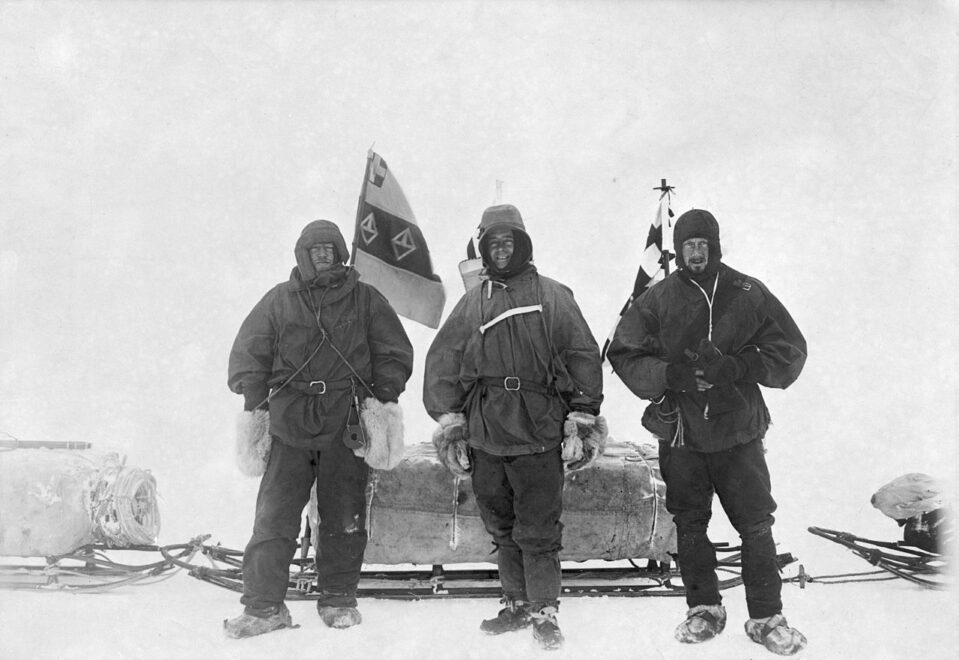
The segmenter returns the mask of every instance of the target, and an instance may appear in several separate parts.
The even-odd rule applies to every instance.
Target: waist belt
[[[352,389],[353,386],[352,379],[346,378],[347,379],[329,380],[299,381],[291,381],[288,385],[290,388],[310,395],[322,395],[336,391],[344,391]]]
[[[518,377],[512,376],[504,377],[482,377],[478,379],[479,384],[489,387],[499,387],[508,391],[519,391],[521,390],[534,392],[545,395],[552,395],[556,393],[555,389],[547,387],[534,381],[522,380]]]

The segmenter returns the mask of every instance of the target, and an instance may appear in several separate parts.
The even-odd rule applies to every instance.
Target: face
[[[687,269],[694,274],[701,274],[706,270],[709,254],[709,249],[708,240],[703,238],[692,238],[683,242],[682,247],[682,255]]]
[[[506,268],[514,251],[514,242],[512,230],[506,229],[495,229],[490,232],[487,242],[488,250],[490,258],[496,268],[501,270]]]
[[[318,243],[310,248],[309,252],[310,258],[316,272],[321,272],[327,270],[334,264],[335,256],[335,249],[333,243]]]

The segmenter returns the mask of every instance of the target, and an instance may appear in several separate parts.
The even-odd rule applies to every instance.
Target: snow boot
[[[803,650],[807,644],[807,639],[802,633],[795,629],[789,627],[786,619],[780,612],[770,617],[757,619],[750,618],[745,624],[745,631],[751,640],[765,646],[767,650],[780,655],[793,655]]]
[[[290,613],[284,602],[278,605],[259,609],[246,607],[241,615],[232,619],[224,620],[223,625],[226,636],[235,639],[251,637],[286,627],[293,627]]]
[[[531,622],[529,604],[521,600],[516,600],[506,597],[500,601],[507,606],[499,611],[496,617],[482,621],[480,627],[481,631],[491,635],[496,635],[521,629],[529,626]]]
[[[351,607],[319,606],[317,611],[325,625],[332,628],[343,629],[357,625],[361,623],[362,618],[357,608]]]
[[[677,640],[683,643],[699,643],[711,639],[723,631],[726,621],[726,612],[724,606],[718,605],[699,605],[689,609],[687,613],[687,617],[675,630],[674,635]]]
[[[544,650],[554,650],[559,649],[563,645],[564,639],[563,635],[558,626],[557,619],[557,615],[558,609],[554,604],[532,609],[530,613],[530,617],[532,621],[534,638]]]

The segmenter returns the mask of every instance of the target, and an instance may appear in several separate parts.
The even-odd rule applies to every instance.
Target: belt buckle
[[[514,376],[509,377],[504,377],[504,389],[508,391],[519,391],[521,386],[521,382],[519,378]],[[515,381],[515,386],[511,388],[510,383],[511,381]]]
[[[313,394],[321,395],[326,393],[327,387],[325,381],[321,380],[317,380],[309,382],[309,387],[312,388],[316,385],[320,385],[322,389],[318,392],[313,392]]]

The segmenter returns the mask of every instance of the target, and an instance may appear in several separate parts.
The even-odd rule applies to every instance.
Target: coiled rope
[[[112,456],[99,472],[99,480],[90,496],[90,507],[91,519],[94,523],[96,538],[109,547],[125,547],[133,545],[147,545],[155,542],[160,528],[160,517],[156,499],[156,480],[149,471],[125,466]]]

